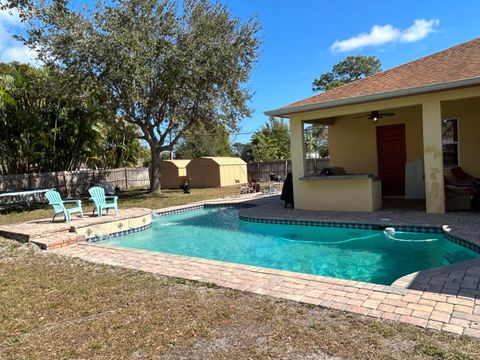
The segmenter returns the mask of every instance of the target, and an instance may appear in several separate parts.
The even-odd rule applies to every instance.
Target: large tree
[[[381,64],[379,59],[374,56],[350,56],[334,65],[332,70],[333,71],[321,74],[319,78],[313,81],[313,91],[326,91],[353,81],[372,75],[381,71]]]
[[[48,65],[61,67],[72,76],[72,84],[90,82],[107,90],[109,104],[119,116],[138,127],[141,132],[141,138],[147,142],[151,150],[151,191],[160,192],[160,161],[162,152],[171,149],[194,124],[205,121],[214,121],[233,129],[241,117],[250,116],[251,111],[246,104],[252,95],[244,85],[256,60],[259,43],[256,37],[258,25],[254,18],[244,22],[232,16],[226,7],[217,3],[211,4],[206,0],[187,0],[180,2],[173,0],[100,0],[89,10],[79,10],[67,0],[58,1],[38,0],[24,1],[11,1],[29,23],[28,35],[24,40],[38,52],[40,59]]]
[[[271,116],[268,123],[263,126],[260,130],[254,133],[251,139],[251,147],[253,162],[260,162],[282,160],[290,159],[290,137],[289,126],[280,119]]]
[[[225,127],[217,124],[200,123],[195,126],[185,133],[185,137],[180,142],[175,151],[176,158],[181,159],[192,159],[204,156],[232,156],[229,137],[229,133]]]
[[[251,163],[253,160],[252,148],[252,144],[250,142],[245,144],[243,143],[237,142],[232,145],[232,149],[233,155],[239,157],[243,160],[248,163]]]

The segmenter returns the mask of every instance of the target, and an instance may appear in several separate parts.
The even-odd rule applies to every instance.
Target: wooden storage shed
[[[187,172],[186,167],[191,160],[164,160],[160,162],[161,184],[162,188],[175,189],[180,188],[183,184],[187,177]]]
[[[244,184],[248,182],[247,173],[247,165],[242,159],[234,157],[204,157],[200,158],[194,159],[187,165],[187,177],[191,180],[190,185],[195,188],[222,187],[230,186],[238,184]]]

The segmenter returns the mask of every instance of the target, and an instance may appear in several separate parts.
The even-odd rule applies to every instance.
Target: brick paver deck
[[[55,253],[79,258],[90,261],[118,266],[164,275],[212,283],[230,288],[342,310],[373,317],[407,323],[422,327],[480,338],[480,260],[474,260],[456,265],[431,269],[408,275],[396,281],[392,286],[388,286],[264,268],[148,251],[129,249],[90,243],[79,243],[54,250]],[[257,206],[240,211],[242,216],[275,219],[287,219],[376,224],[384,226],[417,225],[448,229],[450,233],[480,246],[480,214],[470,213],[427,214],[421,211],[406,211],[384,210],[371,213],[319,212],[284,209],[278,197],[250,200]]]
[[[51,218],[46,219],[34,220],[21,223],[2,225],[0,227],[0,236],[15,239],[24,242],[29,241],[37,244],[43,249],[53,249],[67,246],[78,242],[84,240],[84,236],[76,234],[76,229],[87,226],[107,223],[115,221],[129,219],[151,213],[151,209],[139,208],[133,208],[129,209],[120,209],[118,216],[112,212],[108,215],[103,215],[102,218],[89,214],[85,214],[83,219],[78,215],[73,216],[70,225],[66,223],[61,215],[53,223]]]

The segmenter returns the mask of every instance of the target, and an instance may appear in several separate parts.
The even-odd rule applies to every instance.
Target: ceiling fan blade
[[[394,113],[379,113],[380,116],[393,116],[396,114]]]

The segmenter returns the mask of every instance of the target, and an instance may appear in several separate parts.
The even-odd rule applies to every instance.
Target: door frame
[[[382,197],[403,198],[405,197],[405,184],[406,186],[405,177],[405,171],[407,159],[407,155],[406,132],[406,123],[398,123],[396,124],[380,125],[376,126],[376,136],[377,158],[377,168],[378,174],[381,181],[381,174],[380,161],[381,157],[380,155],[379,136],[379,132],[381,128],[390,127],[397,127],[402,129],[403,139],[403,144],[405,159],[404,167],[403,172],[403,188],[400,195],[383,195],[383,183],[382,186]]]

